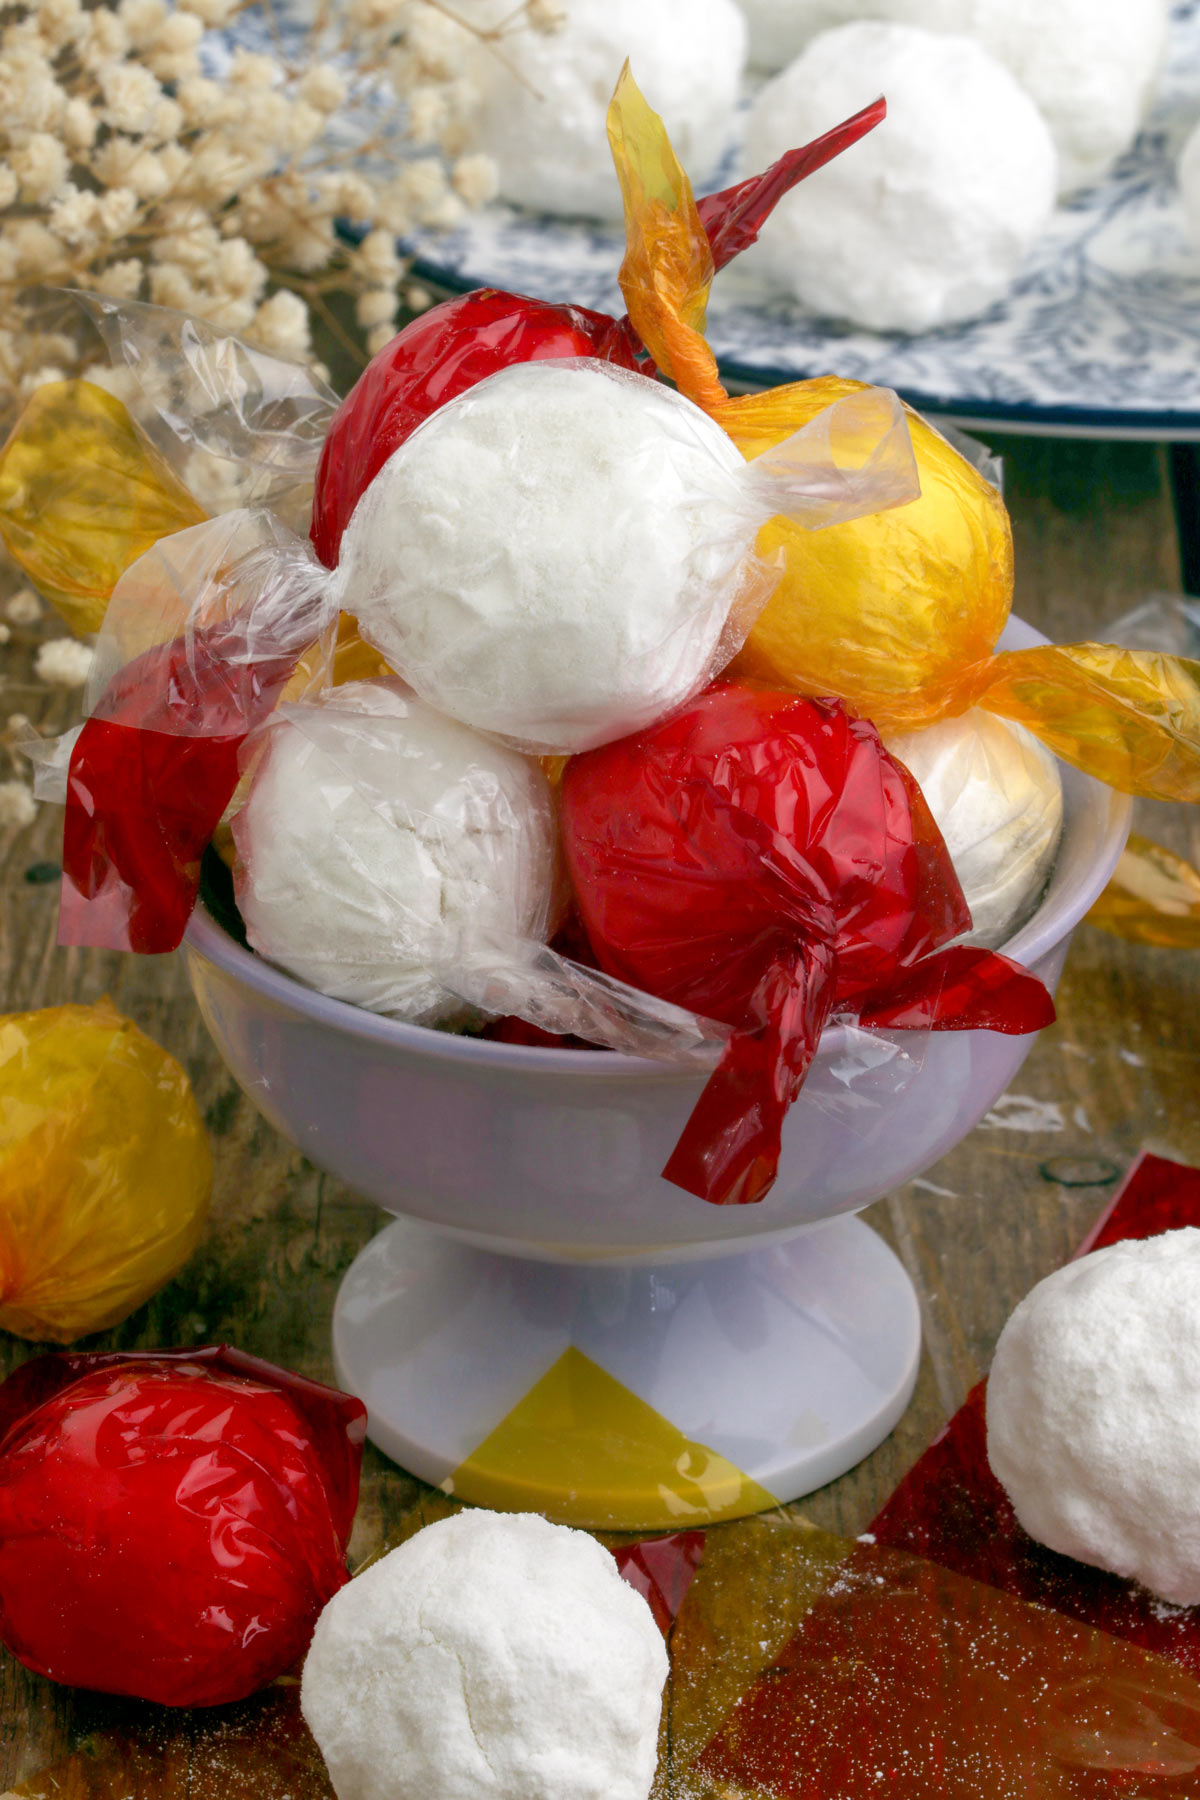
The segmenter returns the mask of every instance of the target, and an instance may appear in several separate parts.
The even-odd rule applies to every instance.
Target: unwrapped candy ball
[[[537,764],[434,712],[395,679],[345,683],[311,704],[283,707],[266,729],[245,802],[234,819],[236,895],[250,942],[261,954],[326,995],[421,1024],[452,1024],[466,1011],[444,986],[438,971],[489,934],[540,939],[551,922],[555,868],[555,832],[549,786]]]
[[[1167,38],[1167,0],[930,0],[741,0],[750,22],[752,59],[768,69],[786,66],[818,32],[855,19],[883,20],[971,36],[1010,69],[1043,113],[1060,155],[1061,190],[1068,193],[1099,178],[1130,145],[1150,105]]]
[[[792,145],[818,135],[884,92],[889,108],[885,123],[781,200],[769,228],[745,259],[817,314],[849,320],[877,331],[922,332],[977,316],[1004,295],[1053,211],[1058,163],[1050,132],[1032,100],[1007,69],[972,39],[866,20],[820,34],[788,69],[765,86],[752,105],[746,136],[747,165],[764,167]]]
[[[175,1274],[195,1249],[204,1225],[212,1180],[211,1153],[190,1084],[180,1065],[105,999],[93,1006],[69,1005],[0,1017],[0,1328],[24,1337],[65,1343],[121,1322]]]
[[[471,81],[478,95],[469,120],[474,142],[497,161],[502,197],[538,211],[612,219],[621,217],[621,198],[608,150],[605,122],[610,95],[627,59],[668,127],[682,160],[698,179],[713,171],[732,129],[746,50],[746,24],[734,0],[691,0],[682,11],[677,0],[562,0],[557,29],[511,31],[499,41],[474,43],[469,60]],[[510,0],[477,1],[459,12],[475,26],[513,18]]]
[[[661,1633],[645,1600],[621,1578],[611,1555],[589,1536],[529,1514],[500,1514],[468,1511],[429,1526],[358,1576],[322,1612],[303,1671],[302,1710],[326,1761],[339,1800],[610,1800],[646,1800],[654,1776],[662,1691],[669,1665]]]
[[[726,433],[696,406],[662,384],[597,360],[523,363],[500,371],[433,414],[396,450],[366,489],[342,538],[337,575],[341,604],[357,618],[362,635],[438,711],[537,751],[566,753],[610,740],[649,722],[696,691],[713,669],[744,565],[767,509],[752,515],[744,502],[744,461]]]
[[[1053,865],[1062,828],[1062,785],[1056,758],[1023,727],[976,708],[916,732],[884,735],[887,748],[916,779],[948,849],[972,917],[972,930],[960,941],[997,947],[1016,931],[1036,905]]]
[[[0,1638],[24,1665],[56,1681],[178,1706],[214,1705],[244,1697],[281,1674],[303,1655],[322,1606],[347,1578],[344,1555],[357,1502],[365,1410],[358,1400],[223,1347],[191,1351],[47,1356],[25,1364],[0,1387]]]
[[[1200,1230],[1188,1227],[1147,1239],[1118,1242],[1068,1264],[1041,1281],[1014,1310],[997,1344],[987,1392],[987,1454],[1024,1530],[1051,1549],[1136,1581],[1170,1603],[1187,1607],[1200,1603],[1200,1271]]]

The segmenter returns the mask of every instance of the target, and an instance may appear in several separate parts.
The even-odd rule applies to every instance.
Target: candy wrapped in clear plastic
[[[731,441],[699,408],[648,377],[593,360],[522,363],[501,371],[441,408],[399,446],[365,490],[341,542],[336,584],[339,605],[357,618],[361,633],[430,704],[460,720],[531,750],[553,754],[587,749],[640,728],[693,694],[729,660],[778,575],[753,554],[755,538],[768,517],[784,511],[808,531],[907,501],[918,492],[907,429],[896,396],[879,389],[849,395],[748,468]]]
[[[250,942],[260,953],[325,993],[378,1012],[425,1024],[462,1023],[465,1005],[438,977],[490,937],[544,940],[552,928],[558,899],[556,830],[549,784],[535,761],[485,739],[432,710],[395,679],[350,683],[328,691],[315,704],[282,704],[251,746],[251,772],[245,799],[234,818],[237,899]]]
[[[1038,903],[1052,869],[1060,839],[1063,814],[1062,784],[1055,758],[1025,729],[976,708],[915,732],[886,735],[886,747],[915,777],[947,846],[971,914],[972,927],[964,942],[998,948],[1023,924]]]
[[[226,1347],[42,1357],[24,1365],[0,1387],[0,1637],[21,1662],[52,1680],[177,1706],[209,1706],[240,1699],[281,1675],[304,1654],[321,1607],[348,1579],[344,1556],[357,1503],[366,1410],[358,1400]]]

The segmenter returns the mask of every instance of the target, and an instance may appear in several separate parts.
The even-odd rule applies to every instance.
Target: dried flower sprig
[[[495,194],[496,171],[488,155],[469,148],[470,58],[479,43],[509,57],[516,29],[553,30],[561,17],[554,0],[530,0],[490,10],[491,23],[471,23],[480,0],[463,0],[463,17],[438,0],[321,0],[304,25],[268,0],[126,0],[91,8],[78,0],[17,0],[0,11],[0,388],[19,395],[42,380],[78,368],[80,348],[67,331],[31,329],[22,298],[33,285],[84,287],[117,299],[141,298],[196,314],[286,358],[311,358],[313,314],[339,337],[347,336],[327,304],[333,292],[349,292],[369,352],[391,336],[405,270],[394,239],[415,226],[448,226]],[[365,229],[358,244],[345,243],[336,227],[345,218]],[[237,16],[237,38],[265,46],[232,48],[222,32]]]

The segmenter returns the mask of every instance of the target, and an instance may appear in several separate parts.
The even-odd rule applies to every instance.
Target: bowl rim
[[[575,1049],[515,1044],[440,1030],[377,1014],[313,990],[234,941],[199,898],[184,937],[185,952],[209,963],[271,1003],[337,1033],[441,1060],[559,1076],[695,1078],[695,1067],[613,1050],[596,1057]],[[1062,765],[1065,795],[1074,793],[1073,814],[1104,807],[1102,846],[1088,877],[1060,907],[1047,906],[1053,898],[1053,876],[1042,903],[1020,931],[998,949],[1028,968],[1052,952],[1075,927],[1108,882],[1124,848],[1131,824],[1132,799],[1077,769]],[[997,647],[1016,650],[1051,641],[1015,616],[1008,622]],[[823,1030],[815,1057],[823,1058],[845,1052],[849,1034],[845,1025],[834,1024]]]

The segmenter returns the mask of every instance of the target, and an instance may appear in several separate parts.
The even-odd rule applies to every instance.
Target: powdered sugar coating
[[[678,0],[562,0],[563,25],[552,33],[514,32],[502,40],[503,59],[485,45],[473,54],[469,70],[480,97],[473,128],[479,143],[499,164],[502,197],[535,210],[608,219],[621,218],[621,199],[606,136],[605,114],[626,58],[651,105],[663,116],[678,156],[694,180],[702,181],[715,167],[732,132],[746,50],[746,23],[734,0],[690,0],[682,10]],[[472,19],[482,10],[477,1],[459,11]],[[511,17],[514,7],[501,0],[500,14]]]
[[[1053,211],[1057,161],[1049,132],[1036,107],[1007,70],[970,39],[905,26],[862,22],[821,34],[792,66],[765,86],[751,109],[746,139],[746,166],[765,166],[791,144],[813,138],[884,92],[889,116],[872,133],[785,197],[747,260],[817,314],[849,319],[875,330],[924,331],[978,315],[1003,295]]]
[[[1014,1311],[999,1339],[989,1380],[987,1402],[988,1458],[1027,1533],[1050,1548],[1135,1581],[1178,1606],[1200,1602],[1200,1229],[1186,1228],[1145,1240],[1120,1242],[1072,1262],[1040,1282]]]
[[[976,708],[918,731],[886,735],[886,746],[915,776],[947,846],[972,914],[973,929],[959,941],[996,948],[1008,940],[1033,910],[1053,866],[1062,827],[1062,782],[1055,758],[1026,728]]]
[[[235,890],[250,942],[259,953],[325,994],[381,1013],[429,1025],[455,1022],[466,1010],[440,983],[436,967],[460,947],[493,932],[537,939],[544,934],[551,910],[556,856],[552,805],[545,777],[535,763],[437,714],[394,680],[348,683],[309,705],[287,708],[266,733],[265,747],[233,827],[238,856]]]
[[[742,567],[764,513],[747,510],[745,464],[729,437],[697,407],[657,381],[582,359],[513,365],[437,411],[395,452],[362,496],[342,541],[338,574],[344,607],[358,618],[360,631],[430,704],[457,719],[538,751],[568,753],[610,740],[649,722],[696,691],[712,670]]]
[[[467,1511],[429,1526],[351,1581],[323,1611],[302,1673],[302,1710],[327,1763],[339,1800],[646,1800],[653,1779],[667,1654],[647,1602],[620,1578],[613,1558],[592,1537],[532,1515]]]
[[[1131,143],[1149,109],[1165,52],[1168,23],[1168,0],[742,0],[750,22],[753,60],[770,69],[787,65],[818,32],[853,19],[885,20],[971,36],[1009,68],[1035,101],[1050,127],[1060,158],[1060,191],[1067,193],[1098,180]]]

